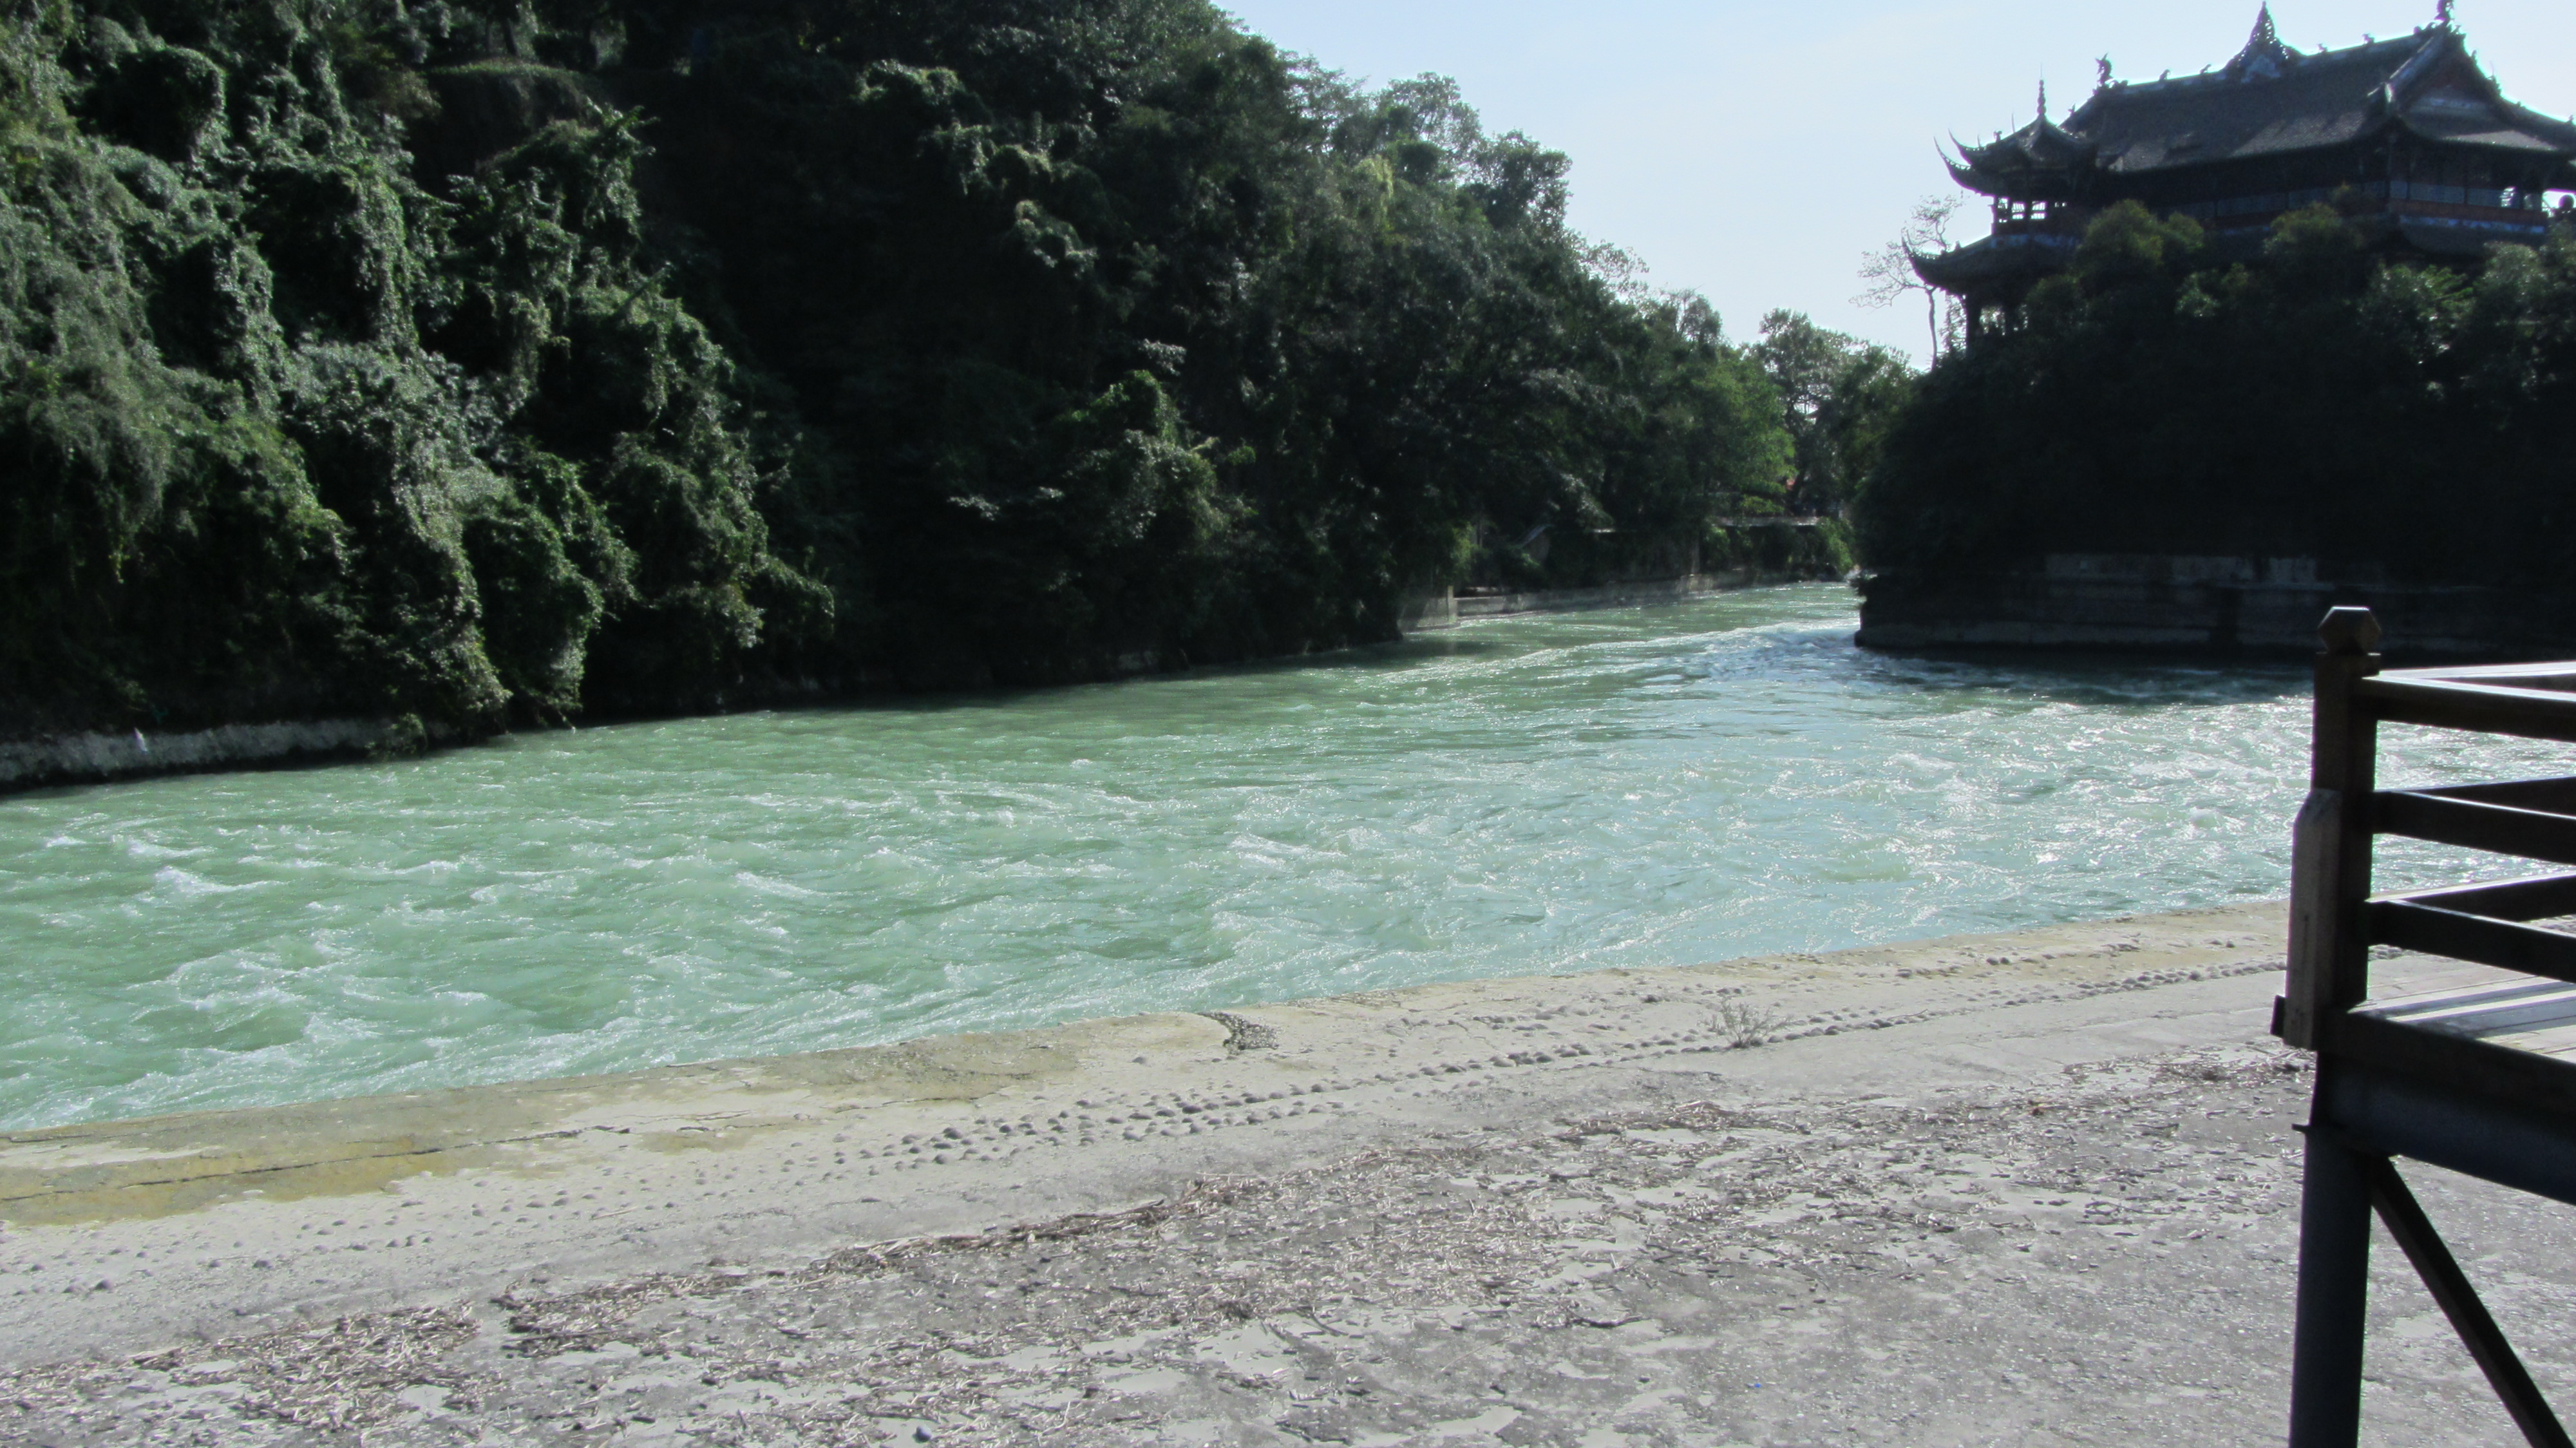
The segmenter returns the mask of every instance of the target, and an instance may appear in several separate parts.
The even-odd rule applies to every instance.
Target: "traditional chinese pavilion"
[[[2221,250],[2257,247],[2270,221],[2285,212],[2327,200],[2367,219],[2388,251],[2431,259],[2474,259],[2493,241],[2539,241],[2552,219],[2576,217],[2568,193],[2576,188],[2576,126],[2511,102],[2471,55],[2444,2],[2440,20],[2405,37],[2304,54],[2280,41],[2266,5],[2245,48],[2221,69],[2149,82],[2114,81],[2107,60],[2094,93],[2061,123],[2042,112],[2031,124],[1982,146],[1961,145],[1949,168],[1960,185],[1992,199],[1992,235],[1953,250],[1913,258],[1924,281],[1963,300],[1971,341],[1999,314],[2007,318],[2037,281],[2067,265],[2088,221],[2103,208],[2128,198],[2203,221]]]

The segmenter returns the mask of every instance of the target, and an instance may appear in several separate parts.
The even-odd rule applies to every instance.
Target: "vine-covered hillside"
[[[1567,536],[1556,572],[1685,554],[1717,517],[1777,509],[1791,463],[1785,412],[1758,364],[1695,299],[1651,296],[1564,224],[1568,161],[1516,135],[1490,136],[1443,81],[1362,92],[1243,33],[1204,0],[552,0],[10,0],[0,48],[0,734],[360,713],[463,734],[588,710],[688,709],[815,690],[1091,677],[1145,656],[1171,663],[1277,654],[1389,636],[1404,593],[1483,573],[1548,572],[1526,539]]]

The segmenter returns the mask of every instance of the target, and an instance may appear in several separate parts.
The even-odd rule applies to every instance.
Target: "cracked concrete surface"
[[[2277,1442],[2282,1415],[2303,1059],[2261,1035],[2277,976],[2277,906],[1716,966],[1485,983],[609,1078],[28,1133],[0,1141],[0,1438],[37,1443],[1977,1443]],[[2419,1190],[2547,1386],[2576,1378],[2565,1333],[2576,1277],[2563,1210],[2415,1168]],[[2383,1249],[2374,1307],[2370,1431],[2382,1443],[2509,1442],[2512,1429],[2395,1253]]]

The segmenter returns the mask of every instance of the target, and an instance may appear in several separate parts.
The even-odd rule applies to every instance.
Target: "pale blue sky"
[[[1926,341],[1920,306],[1870,312],[1852,304],[1861,255],[1892,236],[1917,196],[1950,189],[1933,144],[1952,133],[1972,140],[2029,120],[2042,76],[2058,119],[2092,90],[2095,56],[2108,53],[2118,75],[2141,79],[2223,63],[2243,45],[2257,8],[2240,0],[2160,0],[2118,7],[2008,0],[1781,0],[1767,4],[1629,0],[1236,0],[1228,6],[1253,32],[1373,83],[1432,71],[1455,77],[1493,131],[1519,129],[1573,157],[1573,223],[1642,256],[1657,286],[1701,290],[1717,304],[1732,336],[1750,337],[1763,311],[1781,305],[1922,356]],[[2576,113],[2576,4],[2568,0],[2460,0],[2454,13],[2474,49],[2516,100],[2556,115]],[[2282,40],[2305,50],[2397,35],[2431,21],[2434,0],[2285,0],[2273,9]],[[1963,214],[1965,236],[1983,234],[1982,212]]]

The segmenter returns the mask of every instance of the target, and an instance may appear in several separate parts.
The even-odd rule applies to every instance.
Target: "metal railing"
[[[2319,632],[2310,790],[2295,827],[2287,993],[2275,1004],[2275,1034],[2318,1055],[2317,1084],[2305,1145],[2290,1432],[2291,1448],[2348,1448],[2359,1436],[2370,1217],[2375,1211],[2418,1272],[2527,1439],[2546,1448],[2576,1448],[2395,1167],[2399,1155],[2576,1204],[2576,1062],[2491,1039],[2538,1019],[2576,1021],[2576,961],[2576,937],[2529,922],[2576,914],[2576,873],[2373,896],[2373,840],[2387,834],[2576,867],[2576,777],[2388,790],[2377,788],[2378,727],[2385,722],[2576,743],[2576,662],[2383,671],[2377,620],[2364,608],[2334,608]],[[2374,945],[2499,967],[2514,974],[2427,1002],[2372,1002],[2369,973]]]

